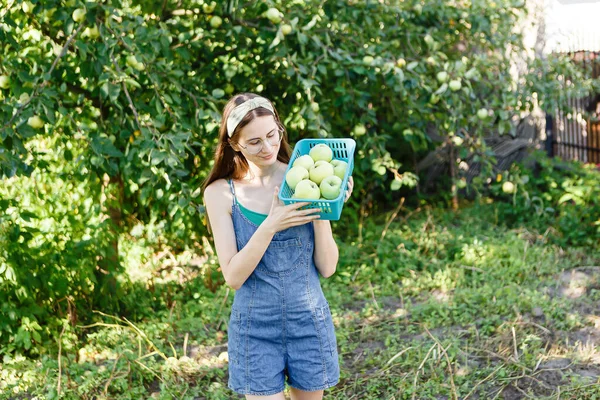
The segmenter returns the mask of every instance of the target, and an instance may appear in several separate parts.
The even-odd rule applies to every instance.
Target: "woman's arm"
[[[217,181],[207,187],[205,191],[204,199],[212,231],[219,263],[226,283],[234,289],[238,290],[252,273],[262,258],[273,237],[275,232],[264,225],[260,226],[245,246],[238,253],[234,228],[230,210],[233,199],[230,194],[228,184],[223,181]]]
[[[313,222],[315,241],[315,247],[313,259],[317,268],[323,277],[327,278],[331,276],[335,273],[339,255],[338,247],[333,237],[330,221],[326,220],[318,220]]]
[[[323,277],[327,278],[331,276],[335,273],[339,257],[339,250],[333,236],[330,222],[327,220],[318,220],[313,223],[315,238],[315,247],[313,259],[317,268]],[[354,181],[352,177],[349,177],[348,186],[344,201],[346,202],[349,198],[353,190]]]

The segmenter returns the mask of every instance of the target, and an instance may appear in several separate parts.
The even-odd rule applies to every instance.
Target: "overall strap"
[[[235,203],[237,203],[236,195],[235,193],[235,189],[233,183],[233,179],[230,179],[228,180],[231,191],[233,196],[234,202]]]

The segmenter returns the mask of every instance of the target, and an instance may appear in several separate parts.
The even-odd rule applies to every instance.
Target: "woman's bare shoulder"
[[[229,184],[226,179],[218,179],[207,186],[204,192],[205,203],[215,205],[226,205],[231,203],[232,197],[230,189]]]

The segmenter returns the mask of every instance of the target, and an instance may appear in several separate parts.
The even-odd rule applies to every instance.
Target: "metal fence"
[[[568,107],[563,110],[556,110],[554,118],[547,118],[547,129],[551,145],[547,147],[550,155],[559,156],[564,159],[581,161],[589,163],[600,164],[600,94],[593,94],[583,98],[567,98]],[[574,61],[588,70],[592,78],[600,78],[600,52],[588,51],[575,51],[568,53]]]

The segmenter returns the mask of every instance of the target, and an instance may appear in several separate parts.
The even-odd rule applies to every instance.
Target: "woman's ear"
[[[236,152],[240,152],[240,148],[236,142],[229,140],[228,141],[228,142],[231,148]]]

